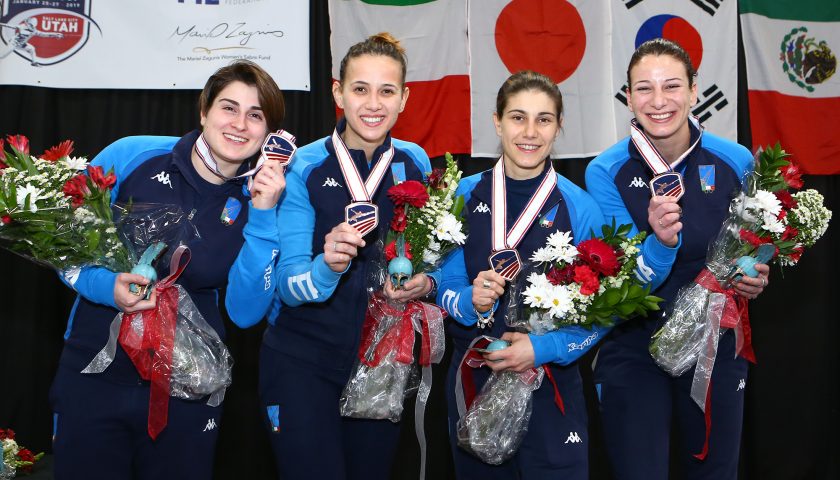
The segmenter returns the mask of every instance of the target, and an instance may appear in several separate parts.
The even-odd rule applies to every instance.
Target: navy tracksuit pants
[[[285,480],[310,479],[340,480],[345,479],[374,480],[389,479],[400,435],[400,425],[386,420],[367,420],[341,417],[339,411],[339,398],[352,372],[327,371],[283,354],[263,344],[260,361],[260,393],[263,411],[280,477]]]
[[[148,383],[112,375],[107,371],[102,374],[83,374],[61,364],[50,391],[50,399],[54,414],[54,470],[56,480],[97,479],[109,480],[118,479],[154,480],[168,478],[205,480],[211,478],[222,407],[206,406],[206,400],[187,401],[169,397],[168,424],[155,441],[150,438],[147,431],[150,387]]]
[[[711,427],[708,454],[703,462],[693,457],[703,449],[706,429],[704,413],[690,397],[694,368],[676,379],[656,366],[648,351],[651,330],[640,321],[618,326],[602,344],[596,361],[594,378],[600,401],[600,408],[607,451],[616,479],[667,480],[671,441],[672,422],[676,422],[678,455],[686,479],[736,479],[743,417],[744,391],[748,370],[747,360],[735,356],[735,335],[731,329],[720,337],[711,384]]]
[[[457,432],[458,412],[455,397],[455,384],[458,365],[464,354],[464,349],[455,347],[447,380],[447,394],[449,425],[449,435],[456,475],[459,480],[508,480],[515,479],[538,480],[545,479],[588,480],[588,457],[589,440],[587,428],[588,418],[577,363],[565,368],[551,364],[551,370],[564,404],[565,414],[561,413],[554,400],[554,388],[548,378],[544,377],[540,387],[532,394],[532,413],[526,434],[518,451],[513,458],[497,466],[487,464],[457,445]],[[477,395],[491,373],[488,367],[473,370]]]

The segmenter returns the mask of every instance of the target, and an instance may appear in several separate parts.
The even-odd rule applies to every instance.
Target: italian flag
[[[406,50],[408,68],[406,81],[410,94],[406,107],[392,131],[393,137],[414,142],[422,146],[431,158],[448,153],[471,153],[469,57],[467,35],[467,2],[461,0],[329,0],[333,78],[338,79],[340,63],[350,46],[378,32],[390,32]]]
[[[840,2],[835,0],[743,0],[739,2],[747,66],[747,77],[753,145],[757,147],[779,142],[803,168],[804,172],[812,174],[840,174],[840,76],[837,72],[837,56],[840,52]]]

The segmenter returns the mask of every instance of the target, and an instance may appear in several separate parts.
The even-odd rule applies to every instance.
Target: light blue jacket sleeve
[[[91,165],[101,166],[106,174],[112,169],[116,177],[116,184],[112,187],[111,196],[112,202],[117,198],[121,180],[127,178],[136,167],[151,158],[169,153],[179,139],[175,137],[141,136],[134,136],[118,140],[104,149],[91,161]],[[103,267],[92,266],[70,269],[58,274],[62,281],[86,299],[92,302],[117,308],[113,294],[116,278],[118,274]]]
[[[225,302],[226,309],[232,321],[242,329],[255,325],[265,316],[274,300],[275,293],[277,262],[279,251],[280,234],[277,224],[277,216],[278,206],[268,209],[258,209],[249,201],[248,221],[243,231],[244,243],[229,273],[228,284]]]
[[[611,327],[592,326],[592,329],[578,326],[572,326],[563,328],[541,335],[529,334],[535,357],[534,362],[537,367],[547,363],[557,363],[563,365],[571,364],[579,358],[608,333]],[[590,195],[562,176],[558,176],[558,184],[566,199],[572,224],[573,240],[575,245],[592,237],[592,233],[599,234],[604,221],[599,206]]]
[[[609,161],[610,154],[617,147],[614,147],[595,159],[587,166],[585,176],[587,190],[600,207],[605,219],[609,224],[614,218],[616,226],[627,224],[633,225],[629,236],[636,235],[640,230],[634,222],[614,182],[614,174],[609,168],[617,169],[619,165]],[[649,235],[642,244],[640,250],[637,261],[636,275],[639,280],[654,290],[666,280],[671,270],[681,243],[682,234],[679,234],[678,244],[672,248],[661,243],[655,235]]]
[[[281,253],[277,270],[276,288],[283,303],[290,306],[296,306],[310,302],[322,302],[331,297],[343,272],[333,272],[325,262],[322,253],[313,258],[312,246],[315,223],[315,212],[310,200],[303,176],[304,162],[296,162],[286,178],[286,188],[278,210],[277,225],[282,225],[283,231],[279,244]],[[278,309],[280,305],[275,305],[273,311]]]

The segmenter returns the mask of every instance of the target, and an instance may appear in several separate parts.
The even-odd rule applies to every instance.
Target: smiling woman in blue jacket
[[[530,258],[534,251],[544,246],[549,235],[556,231],[571,232],[574,245],[589,238],[591,231],[600,231],[603,220],[599,207],[587,193],[554,171],[549,156],[553,144],[561,129],[563,108],[561,93],[547,76],[523,70],[509,77],[499,90],[494,120],[502,145],[503,154],[494,168],[464,179],[456,192],[465,198],[464,214],[469,235],[465,245],[454,252],[442,265],[442,280],[438,293],[438,302],[451,316],[447,332],[452,338],[454,349],[447,384],[450,437],[457,478],[462,479],[561,478],[588,479],[587,458],[588,451],[587,414],[576,360],[601,338],[603,328],[568,327],[542,335],[509,332],[504,320],[508,289],[504,278],[489,267],[488,257],[495,251],[507,248],[516,249],[523,260]],[[457,446],[456,371],[471,341],[479,335],[500,337],[512,343],[508,348],[484,355],[492,371],[509,370],[519,372],[532,368],[544,368],[549,377],[533,395],[533,411],[526,435],[516,456],[498,466],[487,465]],[[489,369],[474,370],[477,391],[488,378]],[[560,410],[555,394],[560,394],[565,412]],[[494,225],[505,225],[504,231],[494,231]],[[495,203],[493,198],[505,198],[504,202]],[[512,228],[515,224],[528,226],[524,228]]]

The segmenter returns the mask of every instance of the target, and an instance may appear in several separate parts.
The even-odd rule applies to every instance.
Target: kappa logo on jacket
[[[570,432],[569,435],[564,443],[566,444],[571,443],[583,443],[582,439],[579,436],[577,432]]]
[[[172,189],[172,183],[171,183],[169,174],[162,170],[162,171],[157,174],[150,177],[150,179],[156,180],[165,185],[169,186],[170,189]]]
[[[332,177],[327,177],[322,187],[339,187],[343,188],[343,186]]]
[[[480,202],[476,207],[474,210],[474,214],[475,212],[482,213],[489,213],[490,209],[487,204],[483,203],[485,202]]]
[[[737,388],[736,391],[744,390],[746,385],[745,378],[744,380],[743,378],[739,380],[739,383]]]
[[[216,429],[217,425],[214,418],[209,418],[211,419],[208,419],[207,423],[203,431],[205,432]]]
[[[644,188],[647,186],[643,179],[639,176],[635,176],[628,186],[629,187]]]

